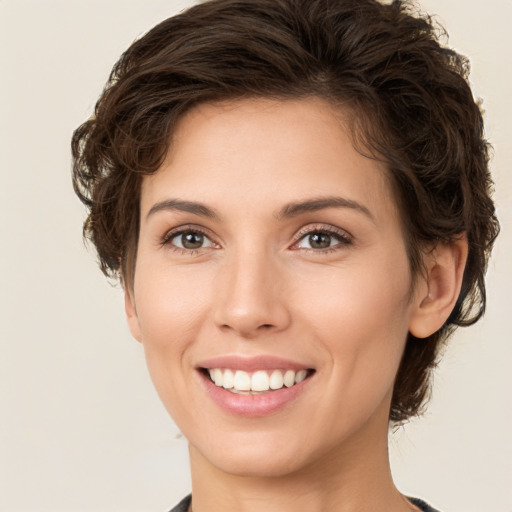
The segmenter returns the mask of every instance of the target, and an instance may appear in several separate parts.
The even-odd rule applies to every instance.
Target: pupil
[[[310,235],[310,243],[311,247],[316,248],[326,248],[330,246],[331,238],[329,235],[322,233],[318,233]]]
[[[191,249],[200,248],[203,242],[203,235],[200,233],[195,233],[191,232],[182,236],[182,241],[183,247]]]

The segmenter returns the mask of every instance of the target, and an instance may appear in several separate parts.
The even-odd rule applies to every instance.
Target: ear
[[[138,317],[135,303],[133,294],[133,290],[125,288],[124,292],[125,304],[125,310],[128,326],[132,335],[137,341],[141,342],[141,331]]]
[[[464,234],[449,243],[440,243],[429,253],[425,257],[426,277],[420,277],[417,284],[413,307],[409,325],[409,333],[418,338],[426,338],[441,328],[451,313],[459,296],[467,257],[468,249],[467,239]]]

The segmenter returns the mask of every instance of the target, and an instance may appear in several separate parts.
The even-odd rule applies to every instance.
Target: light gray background
[[[0,511],[166,511],[190,490],[186,444],[158,401],[146,371],[141,345],[132,340],[125,325],[121,289],[109,286],[95,265],[95,255],[82,247],[81,226],[85,211],[71,191],[69,142],[72,130],[90,114],[113,63],[130,42],[156,23],[192,3],[184,0],[0,0],[0,241]],[[437,374],[434,399],[426,417],[391,436],[392,460],[396,480],[402,491],[426,498],[445,512],[512,512],[511,312],[512,258],[511,100],[512,4],[511,0],[424,0],[422,6],[439,17],[451,34],[450,44],[472,58],[472,80],[476,94],[484,98],[488,135],[495,145],[494,174],[497,185],[496,201],[503,228],[490,269],[488,283],[490,297],[486,318],[479,325],[456,335]]]

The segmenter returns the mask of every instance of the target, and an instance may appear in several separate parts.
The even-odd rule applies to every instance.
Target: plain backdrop
[[[70,177],[70,139],[73,129],[88,117],[115,60],[130,43],[160,21],[192,3],[184,0],[0,0],[0,264],[0,511],[91,511],[167,511],[190,490],[186,443],[159,402],[146,371],[142,348],[131,338],[125,325],[121,289],[108,284],[97,268],[93,251],[84,247],[80,233],[85,211],[72,192]],[[512,350],[510,322],[512,315],[512,227],[511,130],[512,4],[511,0],[425,0],[420,4],[447,26],[450,36],[449,44],[471,58],[474,93],[484,99],[488,136],[496,148],[492,166],[497,186],[496,201],[503,229],[488,273],[488,313],[481,323],[455,336],[436,375],[433,401],[427,415],[391,436],[391,459],[397,485],[404,492],[425,498],[444,512],[512,512]]]

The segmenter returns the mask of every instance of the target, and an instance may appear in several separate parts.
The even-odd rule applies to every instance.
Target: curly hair
[[[84,236],[95,244],[102,271],[108,276],[119,277],[127,288],[133,284],[139,225],[139,199],[142,177],[157,171],[170,147],[173,129],[184,114],[199,103],[266,96],[279,99],[320,97],[352,114],[351,132],[357,149],[386,162],[401,213],[412,275],[419,273],[425,244],[448,242],[465,233],[469,249],[461,292],[453,311],[443,327],[425,340],[409,336],[395,383],[389,420],[399,423],[421,412],[429,393],[431,371],[437,363],[441,347],[455,327],[473,324],[484,314],[486,299],[484,277],[491,248],[499,230],[491,194],[493,186],[488,167],[490,147],[485,138],[481,111],[468,84],[469,65],[466,59],[439,42],[447,34],[428,16],[417,11],[408,1],[396,0],[387,5],[374,0],[208,0],[160,23],[128,48],[115,65],[91,118],[75,131],[72,142],[74,190],[90,211],[84,225]]]

